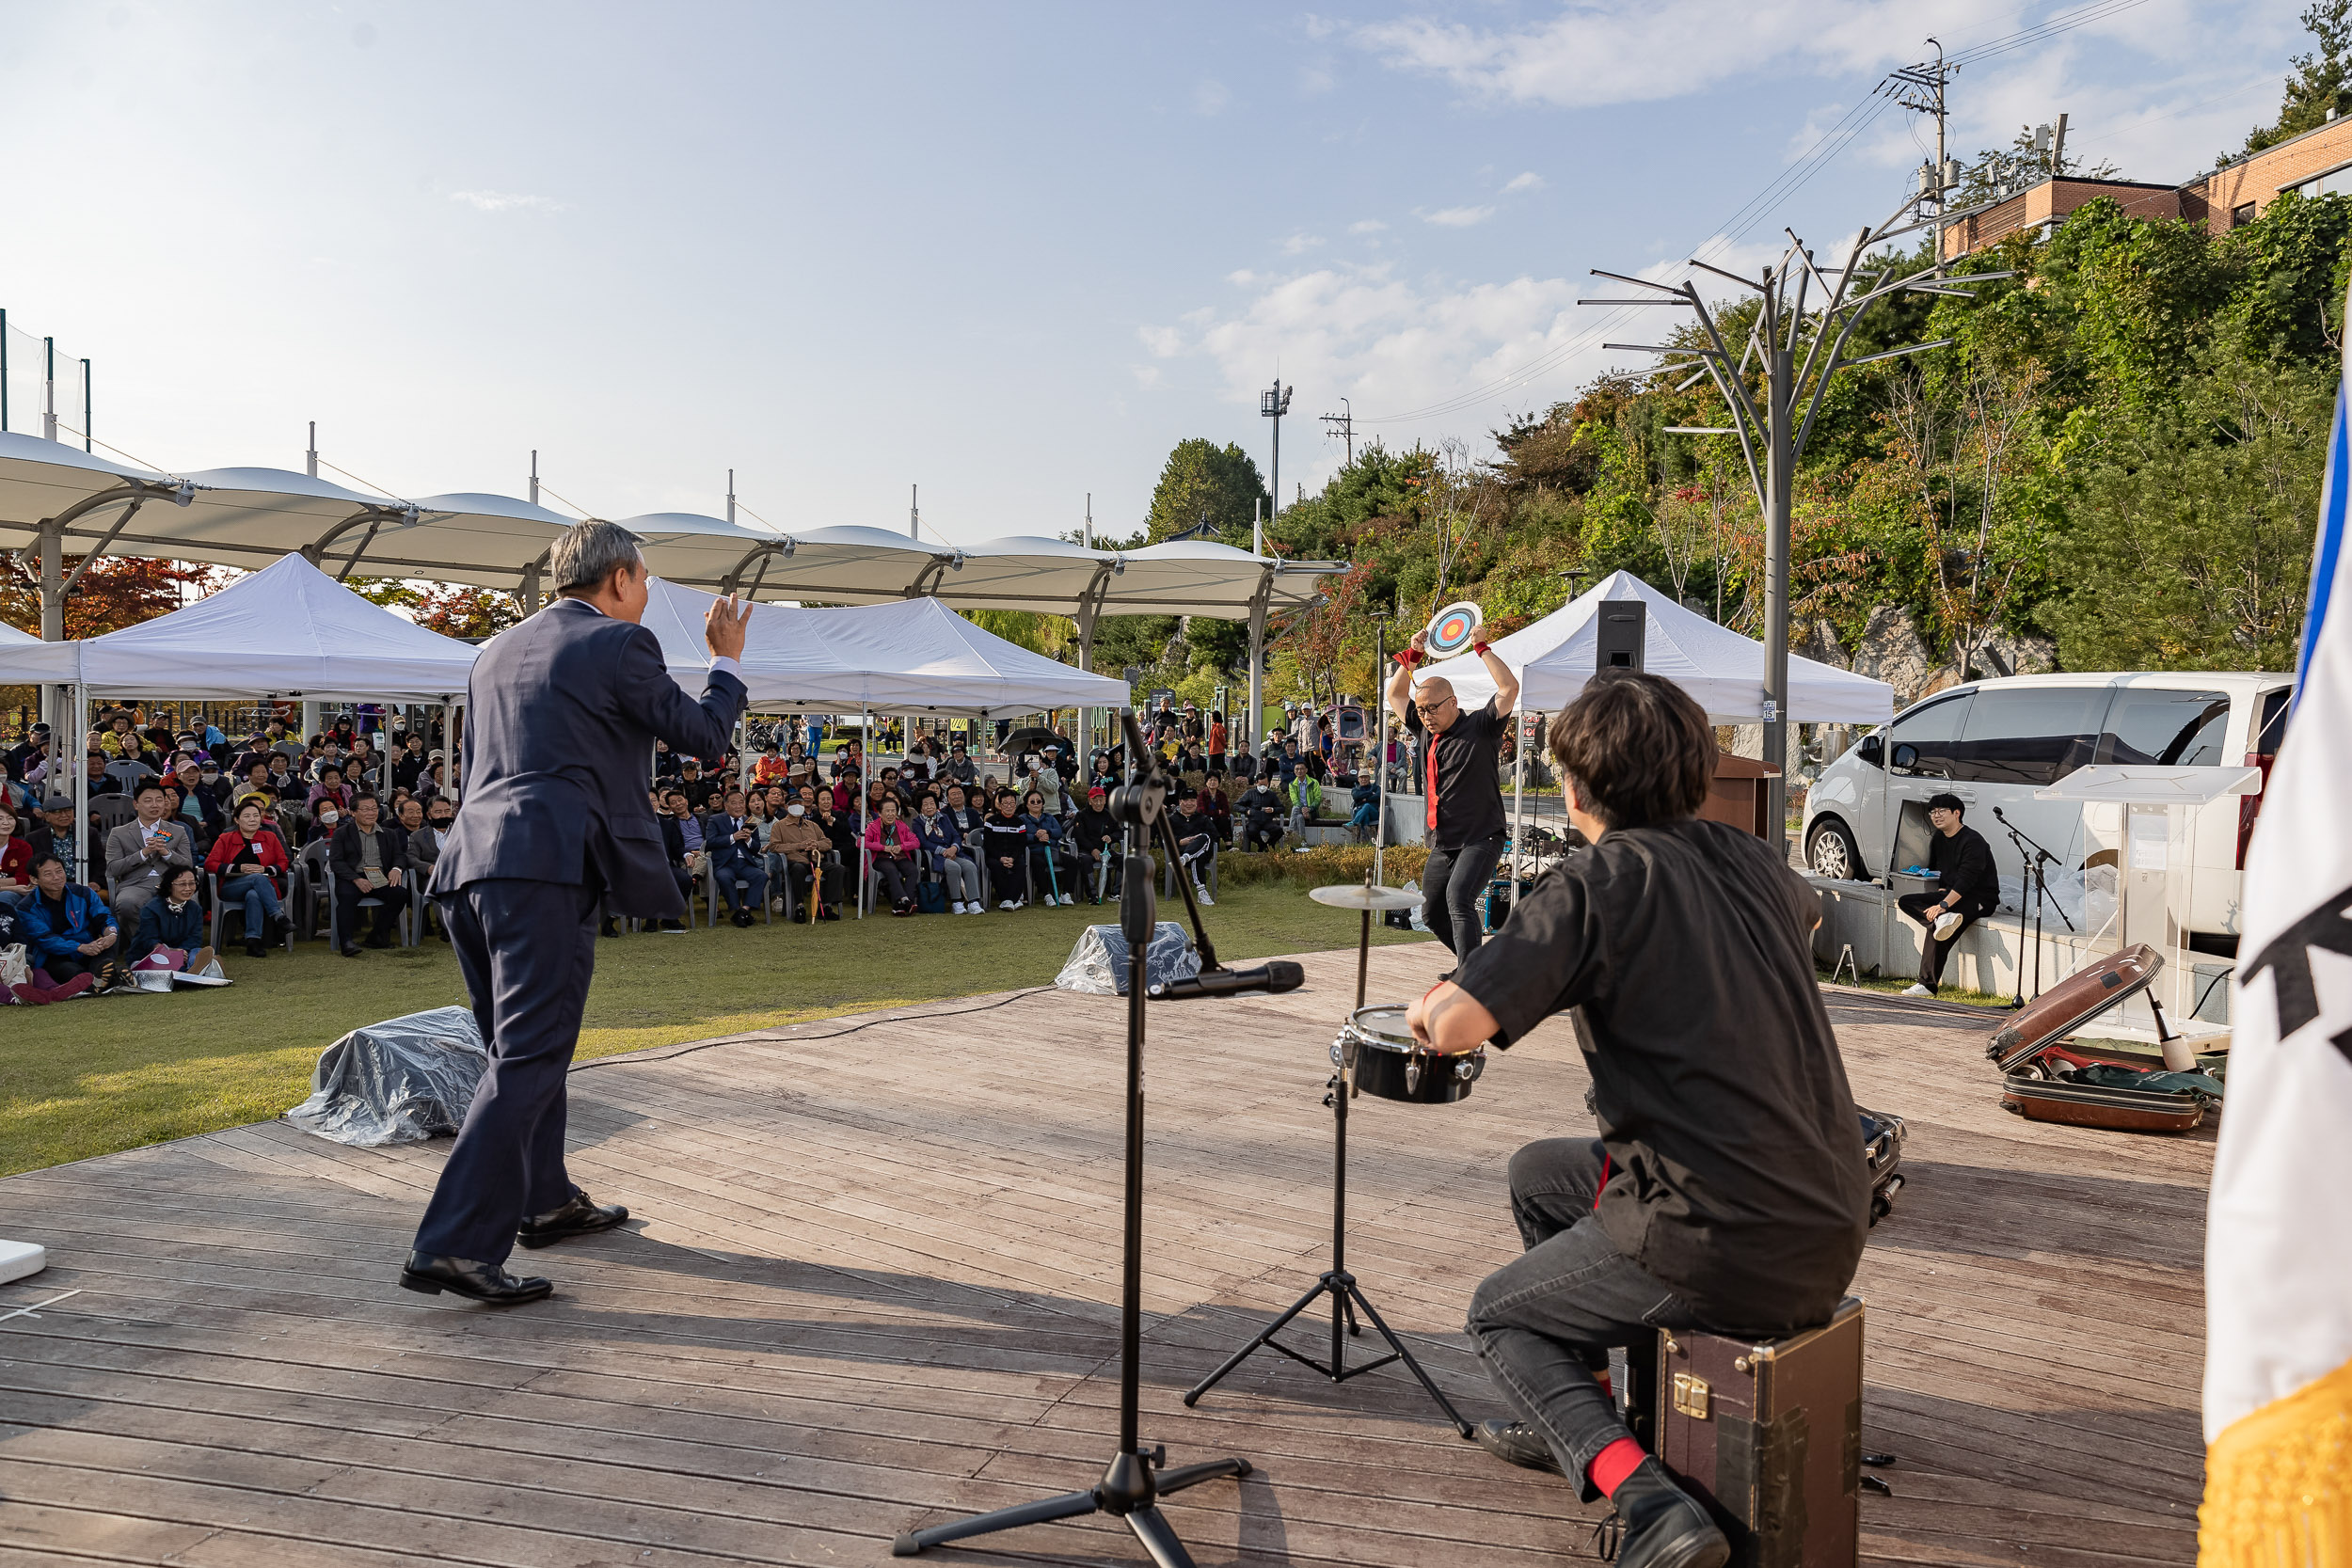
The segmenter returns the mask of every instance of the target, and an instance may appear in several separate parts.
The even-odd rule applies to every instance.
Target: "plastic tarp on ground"
[[[81,684],[93,695],[147,695],[212,699],[267,696],[360,701],[445,701],[463,694],[476,649],[423,628],[342,587],[299,556],[289,556],[183,610],[94,639],[65,642],[0,645],[0,684]]]
[[[1125,995],[1130,950],[1120,926],[1096,924],[1084,929],[1055,982],[1057,989],[1095,995]],[[1175,921],[1157,922],[1146,954],[1147,987],[1199,974],[1200,962],[1184,927]]]
[[[363,1147],[422,1141],[437,1134],[453,1134],[464,1120],[487,1061],[473,1012],[466,1006],[452,1006],[404,1016],[352,1031],[326,1048],[314,1069],[312,1094],[284,1117],[299,1129],[335,1142]]]
[[[1541,621],[1496,641],[1491,648],[1522,683],[1518,705],[1522,711],[1555,712],[1571,703],[1596,673],[1599,610],[1605,602],[1638,599],[1645,603],[1645,669],[1681,687],[1719,722],[1752,722],[1764,719],[1764,645],[1691,610],[1630,574],[1619,571]],[[1788,658],[1788,721],[1881,725],[1893,717],[1893,690],[1889,685],[1791,654]],[[1475,709],[1494,694],[1494,685],[1475,655],[1466,654],[1423,667],[1422,676],[1447,678],[1465,707]]]
[[[819,609],[764,604],[754,606],[742,664],[752,706],[760,711],[923,713],[981,718],[1074,706],[1126,707],[1132,697],[1125,681],[1087,673],[997,637],[930,597],[864,606]],[[713,595],[656,578],[643,623],[660,639],[670,672],[689,694],[699,694],[709,670],[702,626]]]

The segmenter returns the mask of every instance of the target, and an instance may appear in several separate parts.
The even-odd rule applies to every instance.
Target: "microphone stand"
[[[1996,806],[1993,812],[2017,850],[2032,882],[2034,900],[2033,989],[2036,1000],[2042,993],[2042,909],[2046,888],[2042,866],[2056,858],[2009,820],[2001,808]],[[2022,963],[2017,977],[2017,989],[2010,1004],[2013,1009],[2026,1006]],[[2071,935],[2074,930],[2061,905],[2054,906]]]
[[[1193,1560],[1156,1505],[1159,1497],[1212,1480],[1251,1473],[1248,1459],[1229,1457],[1167,1470],[1165,1447],[1142,1448],[1138,1432],[1144,1107],[1143,1070],[1148,949],[1157,923],[1150,849],[1156,835],[1172,859],[1176,843],[1164,808],[1168,784],[1131,712],[1120,716],[1132,760],[1129,782],[1113,794],[1112,809],[1125,824],[1127,846],[1122,871],[1121,930],[1128,946],[1126,1128],[1120,1363],[1120,1430],[1117,1452],[1095,1486],[899,1535],[893,1544],[893,1556],[911,1557],[935,1545],[1031,1525],[1105,1513],[1124,1519],[1158,1568],[1193,1568]],[[1206,971],[1216,967],[1204,932],[1199,939]],[[1198,933],[1199,914],[1186,886],[1185,901]]]

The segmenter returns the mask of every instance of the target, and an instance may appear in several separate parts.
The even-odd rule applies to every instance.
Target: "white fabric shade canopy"
[[[30,642],[0,644],[0,684],[79,685],[91,696],[166,696],[203,700],[271,697],[339,701],[444,702],[463,695],[476,649],[421,626],[348,591],[297,555],[287,557],[186,608],[98,638],[57,643]]]
[[[13,647],[24,645],[39,645],[40,640],[6,624],[0,624],[0,647]]]
[[[1532,626],[1495,641],[1491,648],[1522,683],[1518,705],[1527,711],[1555,712],[1574,700],[1596,672],[1599,609],[1604,602],[1640,599],[1645,606],[1645,670],[1680,686],[1719,722],[1754,722],[1764,719],[1764,645],[1690,610],[1629,573],[1620,571]],[[1794,721],[1878,724],[1892,719],[1894,695],[1890,685],[1790,654],[1787,720]],[[1477,657],[1468,653],[1423,666],[1422,675],[1448,678],[1465,707],[1476,708],[1494,693],[1494,685]]]
[[[760,710],[838,713],[861,710],[981,718],[1082,705],[1121,707],[1131,700],[1124,681],[1086,673],[997,637],[931,598],[914,598],[868,606],[818,609],[759,604],[754,608],[742,663],[753,707]],[[700,693],[709,667],[702,626],[712,594],[655,578],[644,624],[656,634],[674,677],[691,693]]]

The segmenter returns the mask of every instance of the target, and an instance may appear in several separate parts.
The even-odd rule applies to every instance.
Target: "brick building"
[[[1944,235],[1945,256],[1951,260],[1990,246],[2021,230],[2039,230],[2060,220],[2087,202],[2103,196],[2116,200],[2128,215],[2145,218],[2181,218],[2202,223],[2216,235],[2254,218],[2280,195],[2290,190],[2308,196],[2352,192],[2352,117],[2344,117],[2219,167],[2179,187],[2146,182],[2067,178],[2045,181],[1996,205],[1949,225]]]

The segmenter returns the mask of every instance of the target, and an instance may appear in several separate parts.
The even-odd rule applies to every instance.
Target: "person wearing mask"
[[[1099,784],[1089,787],[1085,804],[1072,821],[1065,840],[1077,868],[1078,881],[1089,891],[1092,904],[1103,905],[1107,891],[1115,889],[1123,852],[1120,827],[1107,810],[1108,789]]]
[[[362,898],[378,899],[368,924],[367,948],[381,949],[392,943],[399,908],[412,895],[404,869],[404,847],[399,830],[381,818],[381,803],[375,795],[362,792],[353,800],[350,815],[340,821],[329,839],[328,864],[335,900],[342,957],[358,958],[360,945],[355,942],[362,922]]]
[[[409,884],[420,891],[428,888],[441,851],[446,847],[454,821],[454,805],[444,800],[427,801],[412,795],[400,800],[396,817],[403,832],[403,856]],[[445,943],[450,940],[445,918],[438,925],[435,934]],[[429,916],[436,907],[428,897],[421,902],[422,911]]]
[[[1043,813],[1059,818],[1064,813],[1064,783],[1056,762],[1057,748],[1047,746],[1045,754],[1032,778],[1032,789],[1041,797]]]
[[[1031,891],[1048,905],[1074,905],[1075,869],[1064,850],[1065,830],[1060,818],[1045,809],[1041,791],[1032,788],[1025,798],[1023,821],[1026,830]]]
[[[330,841],[341,825],[348,820],[348,815],[340,808],[335,801],[330,800],[321,802],[311,816],[305,838],[305,845]]]
[[[105,865],[117,924],[126,930],[135,930],[139,910],[162,891],[167,867],[192,867],[198,863],[193,835],[185,822],[166,820],[171,803],[170,793],[161,784],[151,780],[140,786],[135,798],[136,816],[106,835]]]
[[[1282,835],[1282,818],[1285,806],[1281,796],[1263,779],[1252,783],[1234,804],[1239,832],[1238,847],[1245,850],[1265,850],[1276,847]]]
[[[864,780],[865,765],[862,740],[851,739],[836,753],[827,776],[836,784],[846,779],[857,784]]]
[[[866,826],[864,847],[868,862],[881,881],[882,894],[891,904],[893,916],[904,917],[914,913],[915,883],[919,877],[920,840],[899,816],[897,796],[885,793],[875,816]]]
[[[193,759],[181,763],[175,778],[167,782],[177,792],[175,817],[188,826],[199,847],[207,847],[227,824],[215,792],[203,783],[201,766]]]
[[[1030,831],[1020,815],[1018,797],[1008,787],[994,796],[993,808],[983,823],[982,837],[992,887],[1001,911],[1015,910],[1028,895],[1024,871]]]
[[[53,854],[36,857],[34,867],[35,892],[20,910],[20,922],[25,935],[29,962],[36,973],[30,985],[16,988],[20,1000],[46,1002],[130,983],[120,958],[118,923],[106,903],[92,888],[70,882],[64,862]]]
[[[291,863],[285,847],[275,830],[265,826],[266,816],[260,801],[249,799],[239,805],[231,826],[215,840],[204,864],[208,873],[220,879],[219,896],[226,907],[243,906],[246,956],[259,958],[283,936],[282,898]]]
[[[173,972],[199,975],[214,962],[214,950],[205,941],[206,915],[197,898],[198,875],[191,866],[173,870],[160,895],[143,907],[136,932],[125,956],[125,963],[135,969],[151,958],[161,959]]]
[[[1207,878],[1215,863],[1216,841],[1212,823],[1200,813],[1200,797],[1196,794],[1178,800],[1173,824],[1180,859],[1185,875],[1191,879],[1196,900],[1203,906],[1214,906],[1207,885]]]
[[[964,847],[962,830],[953,818],[941,811],[937,797],[926,792],[915,820],[911,825],[924,849],[930,867],[943,881],[952,914],[981,913],[984,894],[977,861]]]
[[[768,885],[762,831],[751,822],[743,791],[730,790],[723,799],[722,808],[707,816],[703,825],[713,878],[730,911],[731,923],[742,929],[754,925],[753,911],[765,904]]]
[[[796,923],[838,919],[841,870],[826,863],[834,849],[833,841],[816,814],[816,793],[804,786],[800,799],[790,800],[771,828],[768,843],[769,863],[779,886],[789,888],[792,895],[791,919]]]

